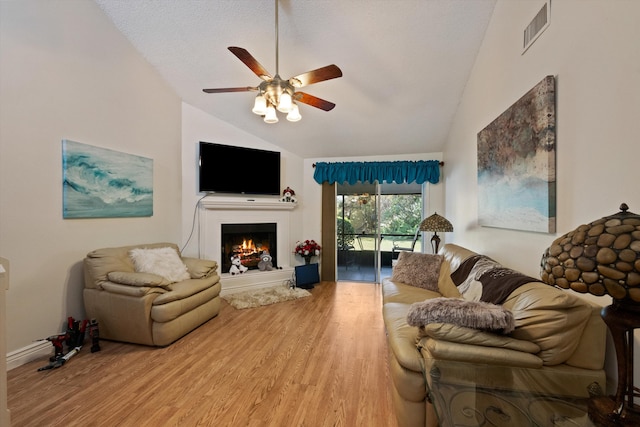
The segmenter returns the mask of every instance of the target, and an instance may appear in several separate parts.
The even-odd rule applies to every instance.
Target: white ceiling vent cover
[[[537,14],[525,29],[524,31],[523,44],[523,55],[526,51],[544,31],[550,25],[550,4],[551,0],[547,0]]]

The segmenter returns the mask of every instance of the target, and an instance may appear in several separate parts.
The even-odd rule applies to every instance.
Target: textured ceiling
[[[208,94],[202,92],[202,88],[257,86],[261,80],[228,50],[228,45],[246,48],[272,75],[276,73],[275,0],[94,0],[133,45],[159,72],[185,102],[262,139],[305,158],[384,155],[435,152],[441,151],[495,4],[494,0],[281,0],[279,7],[279,74],[284,79],[331,64],[339,65],[344,77],[306,86],[302,91],[337,104],[332,111],[326,112],[304,104],[299,105],[303,120],[295,123],[288,122],[280,112],[278,124],[267,124],[251,112],[255,92]]]

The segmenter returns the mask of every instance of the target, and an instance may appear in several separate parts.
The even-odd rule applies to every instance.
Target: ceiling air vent
[[[523,54],[535,41],[549,25],[550,17],[550,0],[546,0],[543,6],[524,31],[523,46]]]

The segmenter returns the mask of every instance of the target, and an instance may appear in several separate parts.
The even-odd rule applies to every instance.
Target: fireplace
[[[216,260],[219,265],[222,286],[221,295],[242,291],[282,285],[293,277],[294,269],[291,264],[295,261],[292,249],[295,241],[291,236],[292,212],[296,207],[296,203],[286,203],[279,199],[263,198],[247,198],[218,196],[208,196],[200,202],[203,213],[200,225],[200,256],[206,259]],[[268,243],[272,261],[277,267],[270,271],[262,271],[258,269],[247,270],[244,274],[229,274],[231,248],[225,249],[222,236],[223,226],[230,225],[235,227],[235,231],[251,231],[249,239],[263,247],[267,245],[264,241],[263,233],[272,233],[261,228],[266,224],[275,225],[274,237]],[[244,240],[230,245],[242,245]],[[258,229],[252,230],[253,225],[259,225]]]
[[[221,224],[221,242],[222,266],[221,273],[228,273],[230,270],[232,256],[239,256],[242,264],[250,270],[257,269],[261,254],[266,250],[271,255],[273,267],[277,268],[277,223],[241,223],[239,224]]]

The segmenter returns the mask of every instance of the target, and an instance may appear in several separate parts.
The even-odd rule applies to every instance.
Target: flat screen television
[[[281,161],[280,152],[210,143],[200,141],[199,146],[199,192],[257,195],[280,195],[281,189],[280,183]]]

